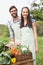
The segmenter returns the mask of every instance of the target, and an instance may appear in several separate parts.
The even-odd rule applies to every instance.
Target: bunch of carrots
[[[21,55],[21,51],[19,49],[13,48],[11,50],[11,54],[14,55],[14,54],[17,55]]]

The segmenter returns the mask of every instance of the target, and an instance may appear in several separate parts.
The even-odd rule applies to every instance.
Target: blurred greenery
[[[43,37],[38,37],[39,47],[39,54],[38,52],[36,58],[37,64],[35,65],[43,65]]]
[[[43,21],[37,21],[37,30],[38,36],[43,36]]]
[[[0,36],[4,37],[2,36],[6,37],[9,37],[9,33],[8,28],[7,26],[3,25],[0,24]]]
[[[43,21],[43,12],[40,10],[31,10],[30,12],[33,16],[34,19]]]
[[[5,42],[5,43],[9,42],[9,37],[6,37],[2,36],[4,37],[0,36],[0,41]]]

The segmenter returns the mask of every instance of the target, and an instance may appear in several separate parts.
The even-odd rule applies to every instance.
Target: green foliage
[[[3,52],[0,54],[0,64],[10,64],[10,60],[11,58],[7,53]]]
[[[38,37],[39,49],[39,53],[37,53],[36,58],[37,64],[35,65],[43,65],[43,37]]]
[[[35,6],[39,6],[38,5],[37,3],[33,3],[33,7]]]
[[[8,27],[4,25],[0,25],[0,36],[4,37],[3,36],[5,37],[9,37],[9,34]]]
[[[32,10],[31,13],[32,14],[34,19],[43,21],[43,14],[41,10]]]
[[[43,36],[43,21],[41,22],[37,22],[37,28],[38,36]]]
[[[3,51],[4,47],[5,44],[2,42],[0,42],[0,53]]]
[[[4,37],[0,36],[0,40],[1,42],[5,42],[5,44],[8,43],[10,38],[8,37],[6,37],[2,36]]]

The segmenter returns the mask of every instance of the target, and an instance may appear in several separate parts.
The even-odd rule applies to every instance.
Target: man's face
[[[11,9],[10,13],[13,18],[16,18],[17,16],[17,12],[16,8],[12,8],[14,9]]]

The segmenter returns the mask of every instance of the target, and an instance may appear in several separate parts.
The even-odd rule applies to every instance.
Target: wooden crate
[[[17,60],[17,62],[24,61],[25,60],[32,59],[32,53],[30,52],[27,54],[15,55],[15,56]]]
[[[22,61],[18,62],[14,63],[16,64],[10,64],[13,65],[33,65],[33,61],[35,61],[33,59],[29,59],[27,60]]]
[[[34,60],[32,58],[32,53],[28,53],[30,54],[28,55],[16,56],[17,60],[17,62],[13,64],[9,64],[12,65],[33,65]],[[0,65],[4,65],[4,64],[0,64]],[[21,57],[22,57],[22,58],[21,59]],[[7,64],[5,64],[5,65],[6,65]]]
[[[13,65],[33,65],[34,60],[32,58],[32,53],[31,52],[27,55],[25,54],[20,56],[16,56],[17,60],[18,61],[14,64],[10,64]]]
[[[26,60],[14,63],[15,64],[9,64],[12,65],[33,65],[33,61],[35,61],[33,59],[30,59]],[[5,64],[0,64],[1,65],[7,65]]]

